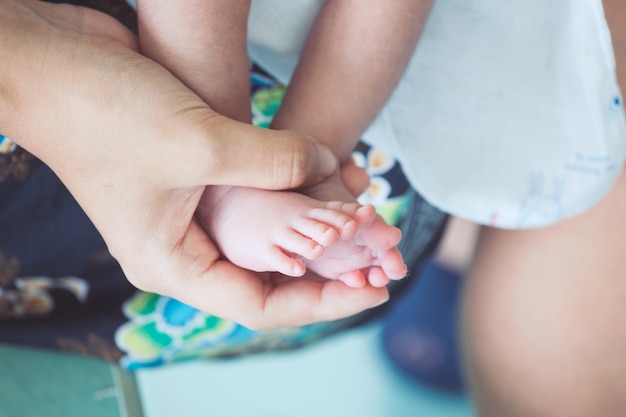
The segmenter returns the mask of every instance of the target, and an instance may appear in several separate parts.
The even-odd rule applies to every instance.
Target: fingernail
[[[380,306],[384,304],[389,301],[389,298],[385,298],[387,299],[384,299],[375,304],[368,308],[372,309]]]
[[[320,166],[320,170],[319,174],[324,177],[328,177],[336,171],[338,165],[338,161],[336,156],[326,147],[321,145],[317,145]]]

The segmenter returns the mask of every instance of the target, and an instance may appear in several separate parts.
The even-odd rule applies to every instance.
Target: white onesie
[[[621,96],[616,80],[614,59],[609,32],[604,18],[601,0],[437,0],[407,71],[387,105],[364,136],[364,140],[397,156],[414,188],[433,204],[446,212],[484,224],[507,228],[523,228],[543,226],[584,211],[606,194],[621,171],[626,151],[626,132]],[[277,0],[253,1],[249,23],[250,54],[253,59],[284,82],[288,81],[307,33],[323,1],[303,0],[288,2]]]

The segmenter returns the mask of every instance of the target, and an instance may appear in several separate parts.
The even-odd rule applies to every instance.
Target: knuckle
[[[309,174],[308,158],[309,150],[308,145],[302,141],[292,141],[290,152],[284,155],[282,160],[278,168],[277,175],[282,173],[283,175],[286,172],[291,174],[284,177],[289,181],[286,185],[287,188],[296,188],[302,185],[307,181]]]
[[[221,176],[224,176],[228,169],[228,163],[227,146],[228,137],[223,133],[228,132],[225,120],[211,112],[207,112],[206,109],[194,109],[197,111],[189,111],[187,115],[191,122],[186,124],[192,129],[187,135],[190,154],[186,155],[188,162],[193,168],[192,176],[194,177],[199,174],[206,183],[219,183]]]

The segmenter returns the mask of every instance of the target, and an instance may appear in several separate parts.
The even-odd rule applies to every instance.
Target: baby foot
[[[388,225],[376,214],[373,206],[369,205],[361,208],[355,218],[359,226],[353,238],[349,240],[341,240],[334,243],[327,250],[324,256],[310,261],[305,261],[308,268],[322,276],[329,278],[339,279],[349,286],[357,288],[363,287],[368,281],[372,286],[381,287],[387,285],[389,281],[403,278],[408,273],[401,254],[396,247],[401,239],[401,233],[397,228]]]
[[[407,268],[400,252],[396,247],[401,241],[401,230],[387,224],[381,217],[377,215],[373,206],[369,205],[362,207],[354,218],[358,224],[358,228],[352,240],[335,242],[332,246],[332,251],[328,250],[326,255],[315,260],[306,262],[309,269],[325,277],[333,277],[342,281],[349,286],[358,288],[368,284],[378,287],[386,286],[390,280],[402,279],[407,273]],[[303,190],[304,194],[316,199],[357,202],[338,177],[333,177],[321,183]]]
[[[255,271],[276,271],[292,277],[302,276],[307,271],[303,258],[312,262],[328,255],[328,248],[334,248],[336,244],[349,242],[359,230],[359,222],[370,222],[374,220],[370,209],[357,203],[323,202],[295,192],[271,191],[242,187],[208,186],[198,208],[199,218],[225,257],[238,266]],[[371,258],[368,254],[353,250],[352,245],[346,245],[348,250],[340,253],[331,250],[333,256],[345,262],[363,267],[368,266]],[[355,259],[346,259],[349,255]]]

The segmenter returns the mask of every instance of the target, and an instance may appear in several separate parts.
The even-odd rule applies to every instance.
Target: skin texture
[[[331,0],[325,2],[310,32],[282,104],[272,124],[272,128],[287,128],[314,136],[317,140],[331,148],[342,162],[349,161],[351,153],[362,134],[378,114],[388,99],[405,69],[412,54],[432,4],[429,0],[419,1],[405,0],[392,2],[376,0]],[[407,272],[395,247],[388,249],[374,244],[375,249],[373,253],[382,269],[374,267],[363,277],[351,277],[356,282],[364,283],[366,279],[371,284],[379,286],[386,285],[390,278],[402,276]],[[338,174],[314,186],[305,188],[302,193],[322,200],[335,199],[347,202],[355,201]],[[357,236],[365,242],[376,241],[387,227],[381,218],[377,219]]]
[[[599,203],[587,212],[549,227],[537,230],[511,231],[484,228],[480,238],[473,267],[467,282],[462,319],[467,372],[476,406],[481,416],[574,417],[623,415],[626,405],[626,256],[626,174],[622,174],[611,192]],[[618,79],[623,91],[626,79],[626,3],[618,0],[605,0],[605,14],[611,30],[617,63]]]
[[[252,273],[223,260],[213,242],[199,224],[196,211],[206,185],[217,184],[285,189],[317,181],[337,170],[334,156],[302,135],[286,131],[267,131],[220,116],[166,69],[138,53],[138,43],[131,33],[111,17],[88,9],[29,1],[0,0],[0,51],[12,59],[0,61],[0,125],[6,135],[49,165],[58,175],[95,224],[132,283],[143,290],[169,295],[200,309],[260,330],[345,317],[387,300],[387,290],[368,286],[356,291],[334,281],[321,282],[314,276],[289,281],[277,274]]]
[[[343,162],[347,160],[360,135],[378,113],[400,77],[415,46],[429,6],[416,6],[411,2],[389,2],[372,1],[368,4],[328,1],[314,26],[311,36],[274,125],[307,133],[331,148]],[[290,245],[272,235],[286,229],[292,230],[293,219],[284,211],[287,205],[296,217],[300,211],[317,207],[318,203],[299,194],[280,195],[243,188],[213,187],[205,192],[201,206],[207,222],[202,223],[214,238],[227,258],[240,265],[256,270],[276,268],[290,275],[292,270],[299,271],[305,265],[295,265],[296,260],[284,256],[284,252],[303,255],[308,268],[327,278],[339,279],[351,286],[362,287],[367,283],[381,287],[406,275],[406,267],[396,246],[401,238],[399,231],[371,215],[352,217],[358,226],[355,234],[344,234],[344,239],[328,246],[323,255],[313,258],[306,256],[296,243]],[[246,43],[246,30],[249,1],[235,1],[226,5],[222,2],[199,0],[188,2],[140,1],[138,9],[140,40],[143,52],[168,68],[219,112],[243,121],[250,119]],[[356,204],[356,200],[338,174],[320,186],[300,189],[301,193],[322,201],[339,201]],[[342,118],[325,111],[329,104],[342,103]],[[363,85],[372,86],[362,95]],[[377,65],[362,65],[370,60]],[[311,236],[300,229],[300,235]],[[363,47],[364,40],[372,42]]]

